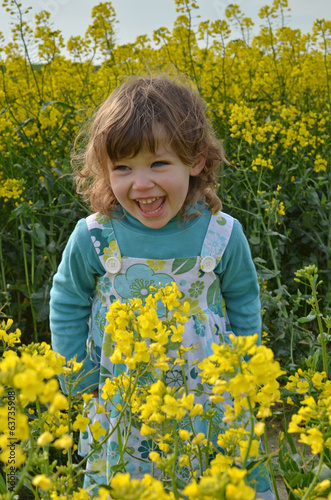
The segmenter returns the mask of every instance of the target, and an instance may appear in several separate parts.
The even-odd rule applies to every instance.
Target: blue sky
[[[177,16],[174,0],[113,0],[112,4],[116,12],[116,16],[119,21],[116,28],[117,39],[118,43],[127,43],[135,41],[136,36],[144,34],[152,36],[153,30],[163,26],[171,28]],[[83,35],[89,23],[91,10],[100,1],[90,0],[21,0],[23,7],[32,6],[32,10],[27,20],[31,21],[35,13],[41,10],[47,10],[51,12],[51,20],[55,28],[61,30],[66,41],[72,35]],[[331,0],[289,0],[289,5],[291,9],[291,17],[287,24],[293,28],[299,28],[304,32],[310,31],[316,18],[331,19]],[[201,20],[213,20],[223,18],[226,5],[232,1],[222,0],[197,0]],[[261,20],[258,17],[259,8],[267,4],[271,5],[272,0],[237,0],[236,2],[244,13],[253,19],[257,30]],[[6,41],[10,41],[10,16],[0,5],[0,30],[5,35]]]

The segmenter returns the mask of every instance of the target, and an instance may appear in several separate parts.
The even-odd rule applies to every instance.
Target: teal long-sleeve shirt
[[[96,285],[96,277],[104,275],[104,269],[95,250],[85,219],[81,219],[77,224],[69,239],[53,282],[50,304],[50,324],[52,336],[52,348],[69,360],[75,356],[78,362],[85,360],[83,369],[86,374],[94,367],[92,361],[86,357],[85,346],[88,334],[88,321],[91,310],[91,301]],[[174,218],[164,227],[157,229],[148,228],[130,215],[112,220],[116,238],[123,256],[159,260],[196,256],[200,255],[204,238],[207,231],[211,215],[206,209],[201,216],[189,220],[185,223]],[[250,335],[261,332],[261,324],[259,290],[256,273],[247,240],[238,221],[234,220],[233,230],[225,252],[215,271],[220,276],[222,293],[233,332],[237,335]],[[77,391],[83,391],[89,387],[95,388],[98,383],[99,374],[95,372],[86,377],[77,387]]]

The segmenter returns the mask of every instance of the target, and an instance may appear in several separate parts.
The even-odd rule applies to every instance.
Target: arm
[[[255,268],[248,243],[241,226],[239,222],[235,220],[233,230],[226,250],[220,263],[219,268],[221,282],[222,294],[224,298],[229,319],[233,333],[237,335],[248,335],[259,334],[259,344],[261,337],[261,313],[259,293],[259,287]]]
[[[62,260],[54,277],[51,291],[50,308],[50,323],[53,350],[59,353],[69,360],[75,356],[78,363],[84,360],[82,371],[86,373],[96,367],[86,355],[85,347],[88,334],[88,320],[91,310],[91,297],[95,288],[95,275],[102,274],[102,268],[92,243],[85,220],[80,220],[70,237],[62,256]],[[94,390],[98,383],[99,375],[97,371],[84,379],[77,387],[75,392],[80,392],[89,387]],[[64,381],[60,380],[62,389],[64,389]]]

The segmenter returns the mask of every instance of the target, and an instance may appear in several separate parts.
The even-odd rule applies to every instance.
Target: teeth
[[[144,200],[137,199],[136,201],[143,204],[149,204],[159,199],[161,197],[155,197],[157,198],[142,199]]]

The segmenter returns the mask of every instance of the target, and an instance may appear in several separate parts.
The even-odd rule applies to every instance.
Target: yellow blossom
[[[40,446],[45,446],[49,444],[53,441],[54,437],[53,436],[49,431],[46,431],[40,435],[37,440],[37,445]]]
[[[40,474],[42,475],[38,475],[33,478],[32,483],[35,486],[43,490],[48,490],[51,488],[52,484],[52,483],[51,479],[46,476],[45,474]]]
[[[53,444],[54,447],[58,449],[63,449],[67,451],[67,450],[73,446],[73,438],[70,436],[66,434],[67,435],[64,435],[60,438],[56,440]]]

